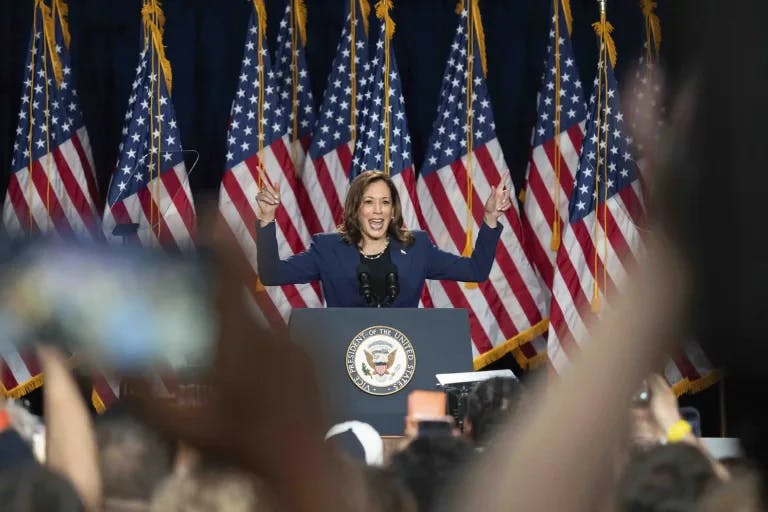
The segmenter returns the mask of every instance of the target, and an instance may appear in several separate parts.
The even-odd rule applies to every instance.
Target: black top
[[[374,295],[378,304],[383,304],[386,294],[386,283],[385,278],[386,274],[393,271],[397,271],[392,262],[389,244],[381,255],[381,256],[374,258],[365,257],[361,252],[360,257],[360,264],[366,266],[369,272],[370,280],[373,290]]]

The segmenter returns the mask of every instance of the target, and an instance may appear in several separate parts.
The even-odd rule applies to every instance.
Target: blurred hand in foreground
[[[336,495],[343,486],[335,481],[331,458],[323,441],[324,412],[314,368],[308,356],[284,334],[271,332],[259,326],[244,302],[246,265],[234,241],[220,239],[211,244],[215,263],[216,311],[218,338],[214,359],[204,381],[211,388],[210,400],[197,407],[177,407],[153,396],[146,381],[135,379],[130,383],[132,391],[129,401],[139,414],[166,434],[181,440],[201,451],[203,455],[228,460],[268,481],[289,510],[323,510],[338,509]]]

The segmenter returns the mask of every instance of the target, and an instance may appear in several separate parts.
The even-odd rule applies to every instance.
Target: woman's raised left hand
[[[495,228],[498,220],[512,205],[510,194],[506,184],[506,179],[502,179],[497,186],[492,188],[491,193],[484,206],[484,221],[490,228]]]

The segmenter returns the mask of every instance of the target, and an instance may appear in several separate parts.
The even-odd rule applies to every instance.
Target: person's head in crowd
[[[715,483],[717,479],[710,461],[695,447],[682,443],[672,443],[651,448],[632,456],[625,468],[617,489],[617,510],[624,512],[693,512],[699,499],[711,484]]]
[[[468,397],[466,416],[464,422],[464,434],[479,446],[484,446],[491,437],[497,427],[502,424],[518,412],[523,401],[524,393],[523,385],[516,378],[506,377],[495,377],[478,383]]]
[[[106,500],[133,500],[145,503],[149,501],[156,487],[173,469],[174,447],[158,434],[140,421],[127,413],[119,406],[115,406],[96,419],[94,427],[99,451],[99,463],[103,485],[103,493]]]
[[[400,479],[390,470],[379,467],[368,466],[363,471],[368,503],[367,512],[417,512],[417,503],[412,493],[408,490]]]
[[[0,510],[12,512],[83,512],[85,509],[76,491],[69,481],[55,472],[36,463],[27,463],[0,472]]]
[[[419,512],[427,512],[436,508],[442,495],[449,487],[470,460],[474,452],[471,444],[463,438],[449,435],[439,436],[418,437],[408,444],[405,449],[393,455],[389,468],[401,479],[416,499]]]
[[[369,424],[358,421],[347,421],[332,426],[325,435],[326,442],[333,446],[338,450],[346,455],[369,465],[381,465],[383,461],[383,443],[379,433]]]
[[[390,177],[381,171],[365,171],[357,176],[352,182],[345,200],[343,224],[338,228],[347,243],[357,246],[368,240],[378,240],[390,236],[409,245],[413,240],[413,235],[403,227],[403,216],[402,207],[398,191]]]
[[[171,475],[160,484],[151,501],[150,512],[270,512],[275,510],[275,503],[266,486],[254,476],[235,469],[205,462],[190,472]]]

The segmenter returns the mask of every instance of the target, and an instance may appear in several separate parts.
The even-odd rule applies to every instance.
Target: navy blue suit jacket
[[[304,283],[320,280],[327,307],[366,307],[365,303],[359,292],[357,269],[360,262],[360,255],[357,248],[345,242],[339,233],[328,233],[315,235],[308,250],[283,260],[279,256],[274,221],[263,228],[257,225],[257,260],[259,276],[263,285],[279,285]],[[483,223],[479,231],[472,257],[463,257],[438,249],[423,231],[414,231],[415,242],[407,248],[397,239],[390,240],[390,252],[392,263],[398,268],[400,292],[392,307],[417,307],[426,279],[480,282],[488,279],[503,225],[492,228]]]

